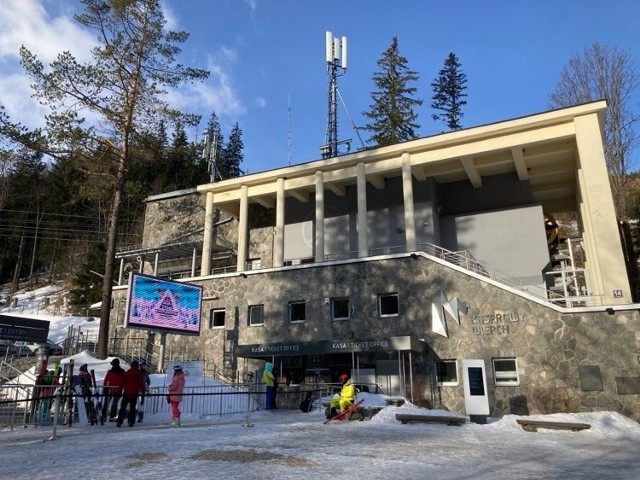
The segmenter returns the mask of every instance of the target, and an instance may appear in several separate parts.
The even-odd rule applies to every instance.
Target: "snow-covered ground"
[[[548,418],[591,423],[592,429],[578,432],[547,430],[531,433],[524,432],[511,415],[483,426],[470,423],[460,426],[420,424],[401,424],[395,420],[395,413],[418,410],[410,407],[387,407],[370,420],[323,424],[324,417],[321,411],[259,411],[251,414],[248,427],[246,414],[206,419],[184,418],[182,428],[169,427],[169,418],[150,418],[132,428],[116,428],[114,424],[84,427],[59,427],[57,440],[44,441],[51,436],[51,428],[0,432],[0,478],[19,480],[75,478],[110,479],[406,479],[640,479],[640,457],[637,452],[640,441],[640,428],[638,424],[618,414],[605,412],[584,414],[544,416]]]
[[[445,415],[449,413],[407,406],[385,407],[369,421],[356,421],[324,424],[324,413],[317,408],[307,414],[297,410],[277,410],[201,418],[195,414],[183,416],[181,428],[171,427],[168,414],[146,414],[144,422],[131,428],[116,428],[112,422],[101,426],[58,426],[54,438],[52,427],[0,431],[0,479],[50,479],[71,478],[114,479],[301,479],[514,479],[640,479],[640,424],[619,414],[608,412],[531,416],[537,419],[590,423],[591,428],[580,432],[544,430],[533,433],[525,432],[516,422],[516,415],[492,420],[486,426],[470,423],[461,426],[415,423],[403,425],[395,419],[396,413]],[[75,356],[76,364],[86,363],[95,370],[99,383],[109,367],[109,360],[97,360],[85,352]],[[65,331],[69,324],[69,317],[51,316],[51,332]],[[365,405],[385,405],[384,397],[360,393]],[[152,386],[163,386],[167,381],[165,375],[152,375]],[[33,313],[25,306],[21,314]]]

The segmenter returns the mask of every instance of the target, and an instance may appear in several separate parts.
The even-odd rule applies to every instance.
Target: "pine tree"
[[[182,118],[193,122],[195,118],[183,115],[169,107],[163,99],[164,88],[204,79],[209,75],[206,71],[183,66],[177,62],[180,46],[188,37],[188,33],[165,30],[166,23],[159,0],[81,0],[85,11],[75,17],[80,24],[97,33],[99,45],[91,50],[92,62],[79,63],[70,52],[62,52],[47,68],[25,47],[20,48],[21,62],[32,81],[32,85],[39,100],[51,109],[48,119],[48,139],[57,145],[57,151],[82,148],[88,149],[87,156],[115,165],[114,187],[110,213],[102,294],[101,318],[97,354],[98,358],[106,358],[110,318],[110,309],[118,226],[126,191],[126,175],[131,162],[132,145],[135,138],[153,130],[161,118]],[[89,113],[100,120],[99,128],[85,125],[83,116]]]
[[[432,100],[431,108],[441,111],[441,113],[433,113],[432,118],[437,121],[440,120],[444,122],[450,130],[458,130],[462,128],[460,121],[463,116],[462,107],[468,103],[464,98],[468,96],[464,93],[466,89],[467,78],[466,74],[461,71],[461,65],[458,59],[454,53],[450,53],[444,63],[444,67],[440,70],[437,78],[431,83],[434,93]]]
[[[224,137],[222,133],[218,118],[215,112],[212,113],[208,122],[206,131],[210,148],[214,151],[213,156],[214,165],[208,165],[209,158],[204,159],[207,164],[207,171],[210,171],[209,177],[210,177],[208,181],[217,181],[228,177],[221,177],[220,171],[220,167],[222,160],[222,153],[224,146]],[[215,172],[209,170],[215,168]]]
[[[377,63],[382,71],[373,74],[373,80],[377,89],[371,94],[373,101],[369,111],[362,114],[371,121],[363,128],[373,133],[368,142],[377,146],[386,146],[417,138],[416,130],[420,127],[417,123],[417,114],[414,109],[424,102],[420,99],[414,97],[418,89],[410,85],[420,79],[418,73],[409,69],[407,59],[400,54],[398,44],[398,38],[394,37],[391,45],[383,54],[381,58]]]
[[[227,145],[223,148],[220,168],[220,173],[224,179],[239,177],[242,173],[240,166],[243,160],[243,152],[244,144],[242,138],[242,131],[239,127],[238,123],[236,123],[231,131]]]

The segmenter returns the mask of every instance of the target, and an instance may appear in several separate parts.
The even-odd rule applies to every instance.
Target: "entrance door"
[[[399,365],[397,360],[378,360],[376,363],[376,382],[381,388],[386,395],[391,395],[393,396],[402,395],[401,386],[401,382],[399,370]]]

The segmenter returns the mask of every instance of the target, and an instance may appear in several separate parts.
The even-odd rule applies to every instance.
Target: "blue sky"
[[[424,104],[418,110],[419,136],[433,135],[446,129],[431,119],[431,84],[450,51],[457,55],[468,78],[468,105],[464,108],[463,127],[469,127],[536,113],[548,109],[548,100],[568,59],[595,41],[630,52],[636,66],[640,69],[640,0],[511,0],[455,1],[381,0],[164,0],[166,14],[172,27],[191,33],[183,51],[183,63],[210,69],[213,75],[204,85],[183,89],[173,95],[179,108],[204,115],[200,128],[189,133],[194,137],[200,135],[212,111],[217,112],[226,138],[236,121],[243,132],[245,161],[242,167],[250,173],[320,159],[319,146],[325,143],[328,83],[325,60],[325,30],[349,39],[349,69],[338,81],[339,90],[357,127],[366,123],[361,113],[371,106],[372,74],[379,70],[376,63],[397,34],[401,54],[408,58],[409,67],[421,74],[416,86]],[[27,123],[35,121],[26,117],[35,113],[12,96],[25,93],[25,82],[17,84],[20,73],[15,59],[21,42],[44,58],[67,48],[80,57],[87,38],[68,18],[79,3],[72,0],[2,0],[9,7],[0,12],[0,101]],[[348,115],[341,103],[338,109],[339,139],[353,139],[353,149],[361,146]],[[630,106],[640,110],[640,91]]]

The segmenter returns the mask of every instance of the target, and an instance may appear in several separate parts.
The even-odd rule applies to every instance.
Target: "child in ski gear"
[[[142,422],[144,417],[144,413],[145,395],[148,391],[150,386],[150,375],[146,369],[147,363],[144,359],[139,362],[140,364],[140,370],[143,376],[145,383],[145,392],[141,394],[140,398],[140,402],[138,410],[138,423]]]
[[[108,411],[109,413],[109,417],[112,421],[116,418],[118,410],[118,404],[121,395],[122,379],[125,373],[125,371],[120,365],[119,359],[115,358],[111,362],[112,367],[106,374],[103,383],[104,400],[102,410],[102,418],[106,420]],[[110,401],[112,406],[109,408]]]
[[[339,380],[342,382],[342,386],[339,398],[335,398],[331,399],[329,407],[329,415],[326,417],[329,418],[337,414],[337,407],[342,412],[351,405],[355,399],[356,393],[355,386],[347,373],[340,374]]]
[[[174,365],[174,374],[168,389],[168,400],[170,401],[172,417],[172,424],[175,426],[180,426],[180,417],[181,413],[179,407],[182,397],[186,380],[182,367],[179,365]]]
[[[131,367],[124,375],[122,379],[122,398],[121,405],[116,425],[117,427],[121,427],[126,415],[128,421],[129,427],[133,427],[136,419],[136,407],[138,396],[144,392],[146,387],[143,376],[139,368],[139,363],[136,359],[131,362]]]
[[[266,385],[265,405],[265,409],[270,409],[274,408],[275,384],[275,378],[273,372],[273,364],[270,362],[266,362],[265,367],[263,374],[263,380]]]

